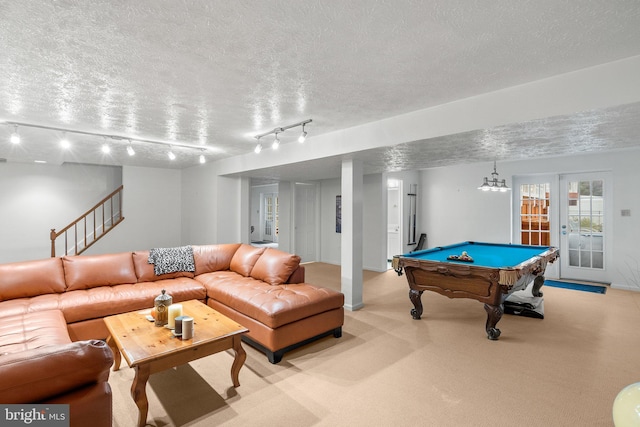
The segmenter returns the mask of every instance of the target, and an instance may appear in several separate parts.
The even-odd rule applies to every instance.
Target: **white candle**
[[[168,311],[168,326],[171,330],[175,328],[175,318],[182,315],[182,305],[180,304],[173,304],[169,306]]]
[[[181,338],[184,340],[192,339],[194,334],[194,319],[191,317],[187,316],[183,316],[182,321],[182,334]]]

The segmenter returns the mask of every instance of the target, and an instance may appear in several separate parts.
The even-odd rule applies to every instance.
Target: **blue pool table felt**
[[[455,244],[433,248],[403,255],[403,257],[421,259],[431,261],[447,263],[464,264],[481,267],[494,268],[513,268],[526,261],[532,258],[540,255],[549,249],[549,247],[541,246],[530,246],[510,244],[503,244],[476,242],[462,242]],[[447,257],[452,256],[460,256],[464,250],[473,260],[473,262],[460,261],[456,260],[448,260]]]

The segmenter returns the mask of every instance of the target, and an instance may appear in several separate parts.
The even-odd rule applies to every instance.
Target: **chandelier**
[[[495,191],[506,192],[511,189],[506,185],[506,179],[499,179],[499,175],[496,169],[496,161],[494,160],[493,172],[491,174],[492,178],[484,177],[484,181],[482,185],[478,187],[479,190],[486,191]]]

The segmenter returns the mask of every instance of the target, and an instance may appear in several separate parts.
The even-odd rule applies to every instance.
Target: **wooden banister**
[[[51,250],[51,257],[56,257],[56,241],[60,236],[64,235],[64,255],[74,254],[79,255],[91,246],[117,225],[124,220],[122,209],[122,202],[123,184],[82,215],[58,232],[54,229],[50,230]],[[82,239],[78,239],[78,224],[81,224],[82,232]],[[69,247],[69,234],[73,234],[73,248]],[[87,222],[89,222],[93,229],[91,233],[87,234]],[[105,216],[105,205],[109,205],[108,209],[109,217]]]

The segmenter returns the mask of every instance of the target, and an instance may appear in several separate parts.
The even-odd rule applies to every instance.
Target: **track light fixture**
[[[258,143],[254,149],[255,153],[260,153],[262,150],[262,144],[260,143],[260,139],[265,136],[272,134],[274,134],[275,138],[272,144],[272,148],[275,150],[279,148],[280,142],[278,135],[288,129],[299,126],[302,126],[302,132],[298,139],[298,142],[302,143],[306,140],[307,134],[305,130],[305,125],[313,121],[312,119],[308,119],[303,121],[289,125],[280,127],[277,127],[270,131],[254,136],[258,141]]]
[[[170,147],[170,153],[166,153],[172,161],[177,157],[171,151],[171,147],[178,147],[188,149],[194,149],[205,153],[210,147],[199,145],[182,143],[168,142],[138,138],[132,138],[124,136],[84,131],[65,128],[55,127],[23,122],[16,122],[0,121],[0,125],[13,126],[14,130],[9,137],[12,144],[19,144],[22,140],[18,132],[18,126],[62,132],[62,137],[59,144],[65,149],[71,148],[71,144],[67,136],[68,133],[96,137],[102,137],[104,142],[101,148],[106,154],[107,149],[111,150],[107,143],[107,140],[123,141],[127,142],[126,150],[129,156],[133,156],[136,154],[131,141],[138,143],[145,143],[168,146]],[[203,154],[198,157],[200,163],[203,163],[202,159],[206,159]]]
[[[176,156],[171,149],[170,149],[167,154],[169,159],[173,161],[174,160],[176,159]]]
[[[70,148],[71,144],[69,140],[67,139],[66,132],[63,132],[63,135],[61,139],[60,140],[60,145],[63,149],[67,149]]]
[[[304,143],[306,139],[307,135],[307,133],[305,130],[305,123],[303,123],[302,126],[302,132],[298,139],[299,144],[300,143]]]
[[[18,131],[18,126],[16,125],[14,125],[14,132],[11,134],[10,139],[11,143],[14,144],[19,144],[21,140]]]
[[[202,164],[206,163],[206,159],[204,155],[201,154],[199,157],[199,163]]]
[[[111,146],[110,148],[108,143],[107,145],[107,138],[104,138],[104,144],[102,144],[102,152],[105,154],[109,154],[111,151]]]

